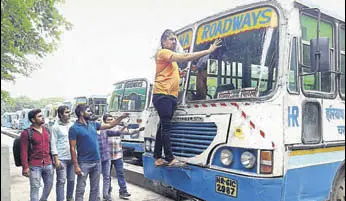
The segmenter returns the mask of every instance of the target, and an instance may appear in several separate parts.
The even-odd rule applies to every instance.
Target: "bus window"
[[[106,97],[91,97],[93,98],[89,98],[90,106],[91,107],[94,114],[100,116],[104,114],[105,114],[106,111],[107,101]]]
[[[293,92],[297,93],[298,91],[297,74],[298,65],[297,61],[297,39],[295,36],[292,40],[291,44],[290,63],[289,75],[289,79],[288,88],[290,92]]]
[[[123,97],[121,103],[121,111],[143,111],[145,107],[146,100],[147,86],[147,82],[143,80],[137,80],[135,81],[129,81],[125,83],[125,85]]]
[[[113,85],[114,87],[114,89],[111,96],[109,105],[108,106],[108,111],[111,112],[115,112],[119,111],[120,107],[120,101],[123,91],[123,87],[124,83],[117,83]]]
[[[187,29],[182,31],[177,31],[176,33],[179,43],[179,44],[185,53],[188,53],[190,49],[192,42],[193,30],[190,28]],[[186,75],[185,77],[182,77],[179,82],[178,99],[178,103],[181,103],[182,101],[184,90],[185,83],[186,79]],[[188,67],[189,62],[177,62],[179,69],[184,69],[187,67]]]
[[[339,42],[340,46],[340,70],[342,74],[341,73],[340,80],[340,94],[343,99],[345,98],[345,26],[343,25],[340,30],[340,38]]]
[[[319,103],[317,102],[307,102],[303,105],[303,109],[302,124],[303,124],[302,131],[302,140],[304,144],[316,144],[320,143],[322,138],[321,125],[321,108]]]
[[[317,31],[317,19],[306,15],[301,15],[301,19],[302,41],[302,61],[304,66],[303,69],[303,73],[312,73],[309,66],[311,66],[310,61],[310,40],[317,37],[316,35]],[[314,75],[309,75],[303,76],[303,89],[307,91],[319,91],[323,92],[332,93],[334,89],[334,85],[331,78],[332,74],[329,72],[325,72],[323,73],[317,73]],[[334,41],[333,34],[333,28],[332,24],[325,22],[321,21],[320,26],[320,37],[328,37],[330,40],[330,48],[331,60],[333,61],[333,39]],[[333,62],[331,62],[332,67],[333,66]]]
[[[267,12],[269,18],[259,26],[241,26],[236,23],[237,19],[244,13],[233,14],[219,19],[204,23],[198,27],[194,50],[197,51],[208,49],[212,42],[219,37],[216,26],[236,20],[232,27],[235,31],[229,32],[223,35],[221,33],[222,46],[206,58],[201,58],[197,61],[192,61],[192,66],[196,66],[195,70],[191,67],[190,80],[187,95],[187,100],[246,98],[264,96],[272,92],[275,87],[276,74],[278,65],[278,45],[279,33],[277,25],[278,21],[278,17],[276,11],[272,8],[265,7],[256,9],[254,12]],[[192,76],[197,78],[195,83],[191,81]],[[196,83],[196,87],[194,92],[192,85]]]

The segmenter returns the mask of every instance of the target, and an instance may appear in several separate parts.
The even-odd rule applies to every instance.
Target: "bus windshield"
[[[147,86],[147,82],[144,80],[133,80],[125,83],[124,92],[121,104],[121,111],[143,111],[145,107],[146,101]]]
[[[122,81],[121,83],[117,83],[113,85],[114,87],[114,89],[112,93],[108,107],[108,111],[111,112],[115,112],[119,111],[120,107],[120,101],[123,91],[123,87],[124,83]]]
[[[106,112],[107,100],[106,98],[92,98],[91,104],[90,102],[89,105],[91,105],[92,108],[94,113],[97,115],[101,115],[105,113]]]
[[[278,23],[278,16],[275,9],[268,7],[263,7],[233,14],[214,20],[208,21],[200,25],[197,30],[197,35],[195,41],[194,52],[208,49],[215,39],[219,38],[222,39],[222,46],[211,54],[192,62],[187,95],[187,100],[227,99],[253,98],[268,95],[275,87],[278,62],[278,42],[279,38]]]
[[[76,97],[75,99],[76,105],[81,104],[87,104],[88,102],[87,103],[87,98],[85,97]]]

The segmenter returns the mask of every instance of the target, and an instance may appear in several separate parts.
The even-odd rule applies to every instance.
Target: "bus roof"
[[[341,16],[343,14],[325,8],[315,2],[313,3],[312,1],[304,0],[297,0],[294,2],[296,2],[306,7],[313,8],[319,8],[321,12],[325,14],[326,15],[330,16],[341,21],[345,22],[345,15]],[[344,15],[344,12],[343,13]]]
[[[268,2],[268,3],[272,2],[280,4],[284,9],[289,5],[291,7],[295,2],[303,6],[311,8],[319,8],[323,14],[327,15],[334,18],[344,22],[345,20],[344,12],[336,12],[331,8],[326,8],[320,4],[316,3],[317,2],[313,3],[312,0],[235,0],[230,3],[230,6],[225,9],[204,18],[195,22],[193,22],[175,31],[177,32],[181,32],[189,28],[193,28],[195,24],[199,24],[211,18],[213,18],[226,14],[232,10],[237,9],[246,9],[247,6],[262,3]]]
[[[119,84],[124,82],[127,81],[133,81],[140,80],[144,80],[148,81],[148,78],[130,78],[132,79],[127,79],[120,81],[114,83],[113,85]]]
[[[91,95],[87,98],[106,98],[106,95]]]

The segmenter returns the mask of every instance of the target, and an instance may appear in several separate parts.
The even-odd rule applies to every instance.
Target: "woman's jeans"
[[[174,158],[172,151],[170,136],[171,122],[174,112],[177,106],[177,100],[178,99],[173,96],[165,95],[160,95],[154,94],[153,97],[153,103],[159,115],[160,119],[160,125],[157,132],[156,137],[154,155],[154,159],[158,159],[162,157],[162,146],[164,149],[165,159],[169,162],[173,160]]]
[[[115,160],[111,160],[111,166],[110,171],[113,165],[114,166],[116,171],[118,183],[119,187],[120,187],[119,192],[120,193],[128,192],[127,191],[126,182],[125,178],[124,169],[123,158],[122,158]]]
[[[75,177],[74,168],[73,164],[71,160],[60,160],[61,164],[64,167],[60,168],[56,168],[56,175],[57,173],[56,182],[56,195],[57,201],[64,201],[64,189],[66,180],[67,178],[67,183],[66,200],[71,200],[71,198],[73,198],[74,185]]]
[[[83,201],[85,190],[87,177],[90,175],[89,177],[90,183],[90,188],[89,201],[100,201],[99,189],[100,177],[101,169],[101,165],[100,161],[97,161],[93,162],[79,162],[79,165],[83,175],[78,175],[77,180],[76,192],[75,201]]]
[[[54,170],[52,165],[49,165],[45,166],[31,166],[30,169],[30,177],[29,175],[30,181],[30,201],[47,201],[49,195],[51,191],[53,184],[53,176]],[[41,177],[43,180],[44,185],[43,189],[41,199],[39,199],[39,189],[41,185]]]

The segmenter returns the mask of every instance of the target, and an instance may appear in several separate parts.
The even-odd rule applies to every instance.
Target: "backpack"
[[[21,154],[20,141],[20,137],[18,137],[14,140],[13,145],[13,153],[15,164],[18,167],[22,166],[21,159]],[[28,156],[30,156],[30,153],[32,149],[32,139],[33,133],[32,129],[28,128],[27,129],[23,129],[27,131],[28,135]],[[48,131],[49,136],[49,140],[51,140],[51,136],[50,132],[48,128],[44,128]],[[51,151],[51,146],[49,146],[50,148],[50,153]]]
[[[13,153],[15,164],[17,167],[22,166],[21,159],[21,154],[20,141],[20,137],[18,137],[14,140],[13,145]],[[28,154],[29,156],[32,149],[32,145],[31,141],[32,141],[33,132],[29,127],[28,129],[24,129],[27,131],[28,135],[28,142],[29,140],[28,147]]]

